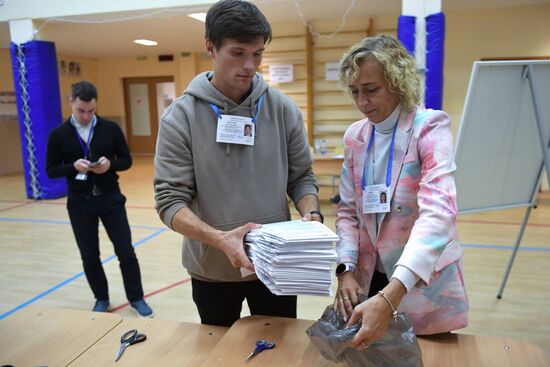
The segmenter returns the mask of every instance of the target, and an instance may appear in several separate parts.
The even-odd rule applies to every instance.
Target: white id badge
[[[380,184],[376,185],[371,185],[366,187],[363,193],[363,214],[378,213],[383,213],[390,212],[390,189],[384,184]]]
[[[239,144],[253,146],[254,144],[254,131],[255,125],[250,117],[246,117],[231,115],[221,115],[221,119],[218,118],[216,142],[223,143]]]
[[[85,173],[79,172],[76,176],[75,178],[76,180],[85,181],[87,180],[87,173]]]

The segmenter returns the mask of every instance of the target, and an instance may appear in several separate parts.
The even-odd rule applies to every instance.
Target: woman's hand
[[[370,298],[366,301],[356,306],[348,322],[348,327],[360,320],[362,321],[362,326],[352,340],[352,347],[353,347],[359,350],[366,348],[370,344],[382,336],[385,332],[392,315],[392,310],[384,298],[379,295],[377,295]]]
[[[357,282],[352,272],[346,272],[338,277],[338,289],[333,305],[334,309],[338,311],[343,318],[346,323],[348,318],[352,313],[354,308],[359,302],[358,298],[358,294],[361,292],[361,288]]]
[[[386,300],[382,295],[378,294],[370,298],[366,301],[356,306],[347,325],[348,327],[361,320],[362,324],[361,328],[352,340],[352,347],[359,350],[367,348],[370,344],[384,335],[389,322],[392,318],[392,309],[391,304],[396,310],[406,292],[405,286],[396,278],[392,278],[390,282],[383,290],[389,300]]]

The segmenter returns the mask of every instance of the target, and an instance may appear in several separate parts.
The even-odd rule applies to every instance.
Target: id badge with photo
[[[75,178],[76,180],[85,181],[87,180],[87,173],[85,173],[79,172],[76,176]]]
[[[221,115],[221,118],[218,118],[216,142],[221,143],[239,144],[253,146],[254,144],[254,131],[255,125],[252,121],[252,118],[232,115]]]
[[[383,184],[374,185],[366,186],[363,192],[363,214],[380,213],[385,213],[390,212],[390,188]]]

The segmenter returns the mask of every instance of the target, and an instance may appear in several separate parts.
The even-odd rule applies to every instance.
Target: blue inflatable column
[[[443,77],[444,55],[445,27],[445,15],[441,12],[429,15],[425,19],[425,69],[419,71],[425,79],[423,84],[426,88],[422,91],[423,101],[427,108],[442,109],[443,93]],[[401,15],[398,20],[398,38],[412,56],[420,56],[415,54],[417,54],[416,23],[417,18],[415,16]]]
[[[416,21],[416,17],[412,16],[407,16],[403,15],[399,17],[398,22],[397,36],[400,41],[405,47],[410,54],[414,57],[415,55],[416,40],[415,35]]]
[[[66,179],[49,179],[45,173],[47,143],[49,132],[62,122],[62,114],[55,46],[53,42],[41,41],[30,41],[22,44],[11,43],[10,48],[19,120],[26,189],[27,197],[33,199],[53,199],[67,195]]]
[[[426,17],[426,77],[425,100],[425,105],[429,108],[441,110],[443,101],[443,85],[445,36],[445,15],[441,12],[436,14],[432,14]]]

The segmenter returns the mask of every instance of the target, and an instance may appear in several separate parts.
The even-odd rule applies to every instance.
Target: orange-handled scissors
[[[268,349],[272,349],[276,346],[274,341],[269,341],[262,339],[260,339],[256,341],[256,342],[254,351],[245,359],[246,362],[264,350]]]

